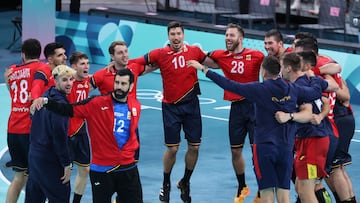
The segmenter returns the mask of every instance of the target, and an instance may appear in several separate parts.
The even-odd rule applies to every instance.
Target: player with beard
[[[160,191],[159,198],[161,202],[169,202],[171,185],[170,176],[174,165],[176,161],[176,155],[178,151],[181,139],[180,134],[182,127],[185,134],[185,139],[187,139],[188,149],[185,156],[185,170],[183,178],[177,183],[177,187],[181,190],[181,199],[186,203],[191,203],[190,188],[190,179],[197,162],[202,133],[202,126],[199,101],[198,97],[200,90],[196,69],[186,67],[186,60],[195,60],[206,64],[211,67],[216,66],[211,59],[207,57],[203,51],[198,47],[184,44],[184,27],[179,21],[171,21],[167,26],[169,44],[164,47],[152,50],[142,57],[133,60],[134,62],[145,65],[154,64],[159,67],[162,78],[163,86],[163,93],[162,108],[165,143],[167,147],[163,157],[163,162],[164,166],[163,170],[163,185]]]
[[[268,55],[272,55],[279,59],[283,54],[288,52],[292,52],[292,47],[285,48],[284,45],[283,37],[279,30],[275,29],[273,29],[265,33],[264,42],[264,47]]]
[[[106,94],[113,91],[113,81],[117,71],[123,69],[127,68],[131,70],[134,74],[134,88],[130,91],[129,96],[134,96],[136,99],[136,87],[137,81],[139,76],[143,75],[153,70],[150,66],[146,66],[137,64],[138,63],[129,62],[129,57],[128,48],[125,42],[121,41],[113,41],[109,47],[109,52],[112,62],[108,64],[108,66],[95,72],[92,76],[90,80],[92,88],[96,89],[97,87],[101,94]]]
[[[47,44],[44,49],[44,55],[48,62],[48,64],[49,65],[40,67],[35,74],[32,89],[31,99],[35,99],[41,96],[49,87],[54,86],[54,79],[51,73],[51,72],[56,66],[61,65],[66,65],[66,62],[67,58],[65,49],[63,44],[57,42],[53,42],[48,44]]]
[[[255,108],[254,103],[249,101],[245,97],[225,90],[224,93],[224,99],[231,102],[231,106],[229,120],[229,134],[231,149],[233,166],[238,182],[238,188],[234,203],[240,203],[244,202],[244,198],[248,196],[250,192],[245,181],[245,161],[242,155],[242,151],[247,133],[248,133],[251,147],[253,143],[253,136],[255,124]],[[259,74],[264,55],[261,51],[251,49],[243,47],[242,43],[245,36],[244,30],[239,25],[231,23],[227,25],[225,36],[226,50],[217,50],[213,51],[208,54],[219,66],[222,70],[225,76],[230,79],[242,83],[259,81]]]
[[[32,108],[40,108],[45,104],[46,108],[63,115],[86,119],[91,146],[91,153],[92,157],[90,165],[90,178],[92,187],[93,201],[95,203],[111,202],[111,197],[116,192],[121,203],[143,203],[142,189],[137,166],[134,156],[139,144],[136,134],[140,116],[140,103],[133,97],[127,97],[134,85],[134,74],[128,69],[123,69],[116,72],[114,83],[114,91],[110,94],[93,97],[78,103],[72,104],[61,104],[46,98],[40,98],[34,101]]]

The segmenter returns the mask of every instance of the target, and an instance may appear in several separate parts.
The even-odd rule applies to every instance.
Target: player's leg
[[[231,147],[232,161],[233,166],[238,183],[238,189],[236,195],[234,199],[234,203],[240,203],[244,202],[245,197],[249,195],[250,191],[246,184],[245,177],[245,161],[242,152],[246,136],[249,132],[249,138],[251,146],[253,143],[253,134],[255,122],[255,112],[253,103],[249,102],[249,101],[245,99],[240,101],[234,102],[231,103],[231,106],[229,118],[229,138]]]
[[[77,166],[77,172],[75,180],[74,188],[73,203],[79,203],[85,190],[87,183],[89,175],[90,155],[90,146],[88,137],[85,124],[83,125],[77,134],[76,134],[70,138],[69,139],[69,147],[72,159],[73,159],[73,163]]]
[[[8,189],[6,198],[6,202],[9,203],[16,203],[18,199],[20,193],[22,189],[25,185],[27,181],[27,177],[23,171],[21,173],[21,171],[19,172],[15,172],[14,177]]]
[[[188,203],[191,202],[190,189],[190,179],[197,162],[198,158],[198,154],[201,141],[202,131],[202,125],[200,109],[199,101],[197,97],[191,101],[185,104],[181,105],[182,112],[184,112],[183,117],[183,128],[188,145],[188,149],[185,156],[185,169],[183,178],[178,182],[177,186],[181,191],[181,198],[183,201]]]
[[[18,199],[20,193],[22,189],[25,185],[27,181],[27,174],[26,174],[28,166],[29,139],[29,134],[17,134],[7,133],[7,139],[8,145],[11,161],[6,164],[6,167],[11,167],[15,173],[12,181],[8,189],[6,199],[6,203],[16,203]]]
[[[179,146],[180,141],[181,119],[179,111],[177,105],[165,103],[163,101],[162,106],[162,114],[163,118],[164,136],[165,144],[167,147],[164,153],[163,158],[163,183],[159,194],[159,198],[161,202],[169,202],[170,200],[171,181],[170,178],[173,167],[176,161],[176,156]]]

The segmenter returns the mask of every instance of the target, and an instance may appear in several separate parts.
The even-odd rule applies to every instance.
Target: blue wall
[[[106,64],[110,61],[110,57],[108,53],[108,48],[112,41],[117,40],[122,40],[126,42],[129,48],[129,53],[131,58],[138,57],[155,48],[161,47],[167,45],[167,27],[163,26],[141,23],[125,20],[83,15],[72,15],[68,13],[58,13],[56,21],[56,40],[64,43],[69,54],[76,50],[84,52],[88,55],[91,62],[97,64]],[[343,67],[342,76],[348,82],[352,97],[352,103],[360,104],[360,55],[358,55],[330,50],[320,49],[319,53],[327,55],[336,60]],[[193,45],[197,45],[205,51],[209,51],[217,49],[225,49],[224,35],[190,30],[185,30],[185,43]],[[257,49],[265,53],[262,40],[250,39],[246,38],[243,43],[244,47]],[[203,77],[201,73],[199,77]]]

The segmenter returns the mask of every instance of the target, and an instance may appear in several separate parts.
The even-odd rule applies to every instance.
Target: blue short
[[[238,148],[238,147],[242,148],[244,144],[245,140],[247,134],[249,134],[249,139],[251,146],[253,143],[253,136],[255,124],[255,104],[245,99],[242,99],[244,100],[233,102],[232,101],[231,106],[229,118],[229,134],[230,144],[232,148]]]
[[[179,145],[180,141],[180,132],[182,127],[185,134],[185,137],[190,145],[200,145],[201,141],[202,129],[202,125],[200,109],[199,101],[198,97],[194,97],[194,98],[186,102],[178,104],[174,104],[162,102],[162,106],[163,124],[164,130],[165,144],[168,146],[175,146]]]
[[[90,162],[90,148],[89,139],[87,134],[86,125],[84,124],[76,134],[71,137],[69,137],[69,142],[68,140],[70,155],[72,161],[76,164],[84,167],[89,166]]]
[[[7,163],[6,162],[6,167],[12,167],[13,170],[17,172],[26,172],[28,168],[28,163],[29,143],[29,134],[18,134],[8,133],[7,135],[7,139],[9,151],[11,159],[12,160]]]
[[[253,144],[253,153],[254,169],[256,176],[259,190],[270,188],[278,188],[285,189],[289,190],[292,175],[293,165],[293,150],[286,147],[278,146],[271,143],[264,144]]]

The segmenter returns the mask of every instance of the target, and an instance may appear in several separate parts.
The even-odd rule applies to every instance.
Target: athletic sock
[[[336,201],[337,202],[341,202],[339,197],[337,193],[335,192],[333,192],[334,197]]]
[[[185,171],[184,176],[182,180],[183,182],[188,183],[190,180],[190,178],[193,172],[193,170],[188,170],[190,169],[185,168]]]
[[[315,192],[316,197],[319,203],[330,203],[332,202],[331,198],[329,194],[326,190],[325,188],[322,188],[316,191]]]
[[[356,203],[356,201],[355,196],[353,197],[343,201],[340,201],[340,203]]]
[[[244,173],[242,174],[238,174],[236,175],[238,182],[238,190],[237,195],[238,197],[241,193],[241,189],[242,191],[243,187],[246,187],[245,180],[245,175]]]
[[[80,203],[80,201],[82,197],[82,195],[80,194],[74,193],[73,202],[74,203]]]
[[[164,171],[163,175],[164,179],[163,180],[163,185],[165,186],[166,185],[170,185],[170,173],[165,173]]]

